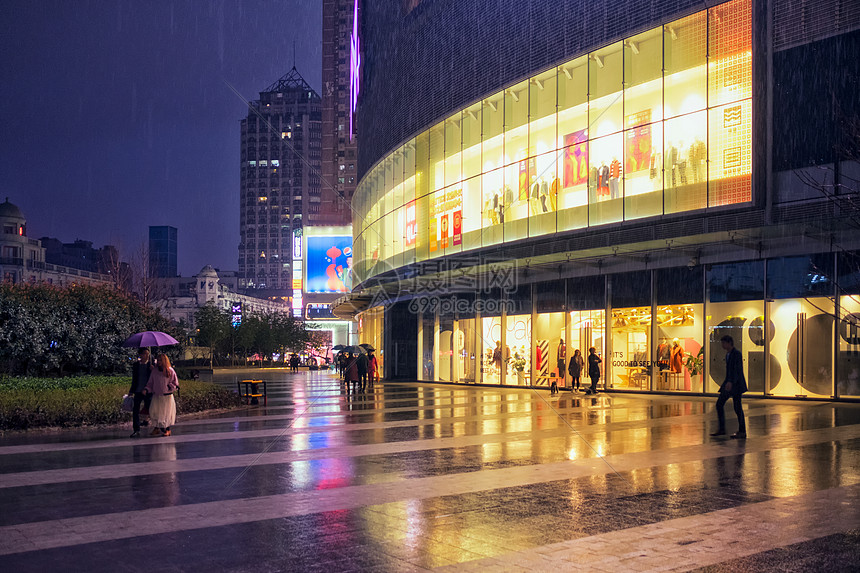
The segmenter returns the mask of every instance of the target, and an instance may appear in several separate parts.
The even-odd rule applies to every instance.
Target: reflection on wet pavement
[[[128,542],[152,548],[145,567],[194,571],[212,568],[243,570],[426,570],[431,568],[521,570],[648,570],[661,562],[670,569],[767,570],[770,562],[787,563],[787,554],[813,568],[830,562],[825,547],[844,557],[854,548],[852,566],[859,567],[857,530],[860,521],[860,404],[746,400],[748,441],[710,439],[715,423],[712,398],[602,394],[595,398],[520,389],[380,383],[365,391],[349,392],[329,373],[264,370],[254,374],[269,381],[269,404],[180,420],[172,437],[129,440],[127,429],[18,434],[0,442],[0,566],[5,570],[41,570],[60,559],[98,570],[143,568],[140,562],[128,562]],[[731,540],[717,535],[737,513],[759,525],[751,534],[754,549],[732,553]],[[629,545],[645,536],[664,540],[637,550]],[[215,380],[232,389],[236,374],[223,373]]]

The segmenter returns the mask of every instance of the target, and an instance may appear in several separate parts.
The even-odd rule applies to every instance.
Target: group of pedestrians
[[[595,347],[590,347],[587,359],[587,374],[591,381],[591,387],[584,390],[586,394],[597,394],[598,390],[598,382],[601,374],[600,367],[602,360],[598,354]],[[576,349],[568,365],[568,372],[572,378],[571,385],[571,392],[580,392],[582,372],[586,365],[586,360],[584,360],[579,349]]]
[[[339,374],[342,380],[348,387],[351,385],[357,389],[363,390],[370,387],[373,382],[378,381],[378,362],[373,349],[368,349],[366,353],[358,351],[342,351],[337,355],[336,360]]]
[[[152,422],[153,427],[150,436],[171,436],[171,426],[175,425],[176,407],[174,392],[180,388],[178,378],[166,354],[159,354],[153,363],[149,348],[141,348],[138,353],[138,359],[133,368],[131,386],[128,394],[133,396],[133,407],[132,411],[133,431],[130,438],[140,437],[140,428]],[[141,416],[148,413],[149,421],[141,420]]]

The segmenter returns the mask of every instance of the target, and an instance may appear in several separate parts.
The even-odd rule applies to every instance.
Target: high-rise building
[[[177,242],[178,232],[177,228],[170,226],[150,226],[149,230],[148,269],[150,277],[169,278],[178,276],[177,255]]]
[[[259,94],[259,100],[249,102],[248,116],[241,120],[240,234],[239,257],[240,288],[260,289],[274,296],[291,296],[293,276],[293,245],[300,246],[304,217],[313,217],[320,212],[320,97],[294,68]]]
[[[323,36],[322,77],[323,87],[322,104],[322,178],[321,202],[318,220],[310,224],[337,225],[349,224],[351,220],[350,203],[357,184],[357,132],[353,114],[358,84],[354,81],[360,68],[356,50],[358,39],[357,27],[358,0],[323,0]]]

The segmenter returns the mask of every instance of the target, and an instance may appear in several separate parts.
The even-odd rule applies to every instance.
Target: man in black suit
[[[134,364],[132,372],[132,381],[130,389],[128,393],[134,396],[133,407],[133,432],[130,437],[134,438],[139,437],[140,425],[147,426],[148,422],[141,423],[140,417],[141,405],[142,403],[148,411],[152,398],[152,393],[143,393],[148,382],[151,368],[150,361],[150,352],[148,348],[140,348],[138,352],[138,361]]]
[[[743,371],[742,355],[734,346],[732,337],[727,335],[721,338],[721,344],[726,353],[726,375],[725,380],[721,386],[719,395],[716,405],[719,423],[719,429],[710,436],[726,435],[724,406],[730,397],[732,398],[734,410],[738,418],[738,431],[730,437],[736,439],[746,439],[745,420],[742,405],[742,394],[747,391],[747,386]]]

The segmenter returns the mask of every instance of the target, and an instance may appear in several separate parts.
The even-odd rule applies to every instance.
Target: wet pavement
[[[712,398],[602,394],[595,398],[568,392],[554,398],[545,391],[381,382],[365,392],[347,392],[329,372],[254,371],[254,377],[268,380],[269,404],[180,420],[170,437],[128,439],[129,428],[12,434],[0,438],[0,570],[175,571],[572,571],[769,571],[860,571],[860,404],[746,399],[748,440],[710,438],[716,424]],[[219,374],[216,381],[235,388],[235,372]],[[728,412],[729,433],[733,432],[733,412]]]

